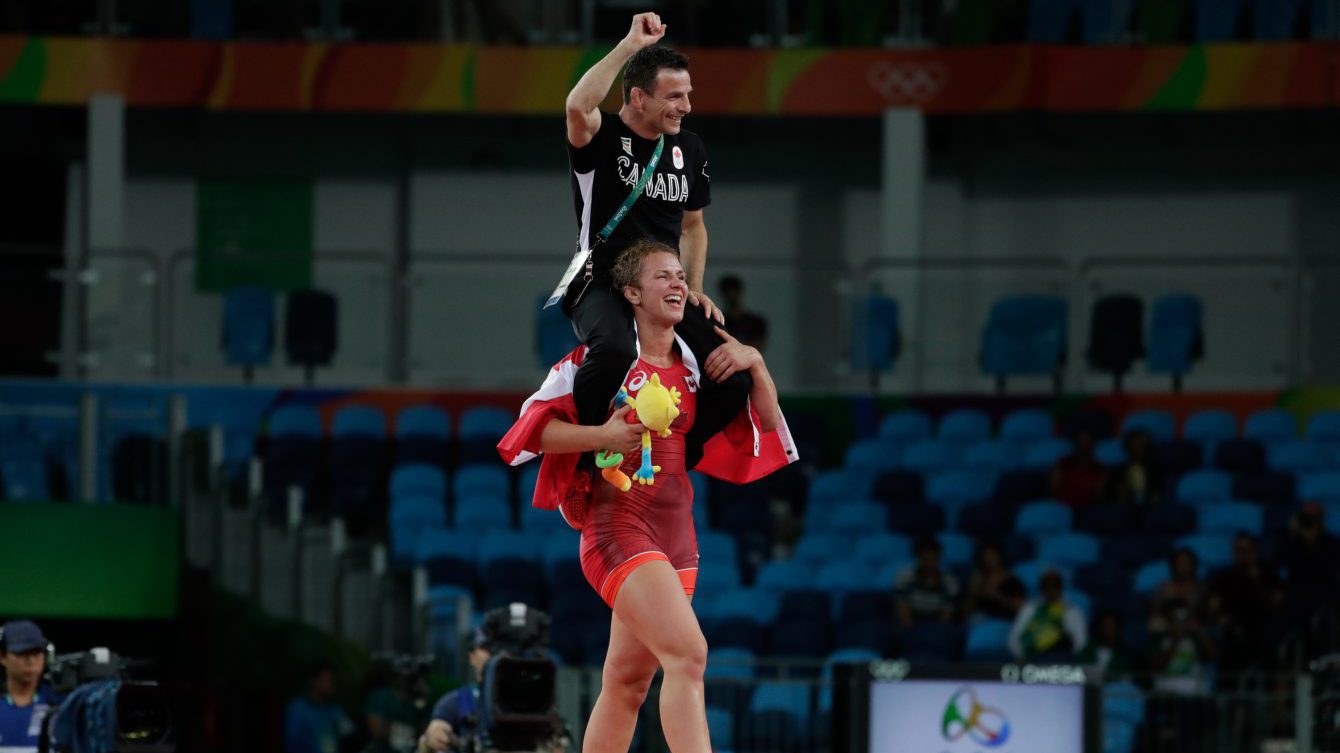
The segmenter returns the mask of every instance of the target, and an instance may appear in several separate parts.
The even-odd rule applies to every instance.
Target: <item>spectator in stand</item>
[[[745,308],[743,304],[744,284],[738,276],[729,275],[720,279],[719,288],[723,301],[727,327],[740,342],[755,348],[762,352],[766,350],[767,334],[767,322],[763,316]]]
[[[1305,629],[1322,609],[1335,609],[1334,600],[1340,591],[1337,587],[1337,579],[1340,574],[1340,542],[1324,529],[1324,508],[1315,502],[1308,502],[1301,506],[1298,513],[1291,518],[1287,532],[1279,550],[1279,566],[1287,575],[1284,597],[1284,608],[1289,624]]]
[[[1056,463],[1052,470],[1051,479],[1052,496],[1077,510],[1096,502],[1101,498],[1109,472],[1096,458],[1094,437],[1089,431],[1079,431],[1074,438],[1074,449],[1070,454]]]
[[[1076,658],[1076,663],[1098,666],[1102,672],[1104,682],[1117,681],[1129,678],[1136,668],[1137,663],[1132,651],[1125,643],[1122,637],[1120,616],[1117,612],[1110,610],[1103,610],[1098,612],[1093,622],[1093,636]]]
[[[915,548],[917,562],[902,571],[896,578],[895,591],[897,614],[900,625],[906,627],[930,623],[951,623],[955,617],[955,604],[959,596],[960,588],[956,578],[941,566],[942,548],[936,538],[924,537],[917,541]]]
[[[338,753],[343,741],[353,730],[353,725],[335,699],[337,687],[337,677],[333,666],[327,662],[319,662],[310,671],[307,691],[290,702],[285,713],[285,753]]]
[[[1217,659],[1218,651],[1217,643],[1205,628],[1207,601],[1204,588],[1196,574],[1198,562],[1194,553],[1187,549],[1178,549],[1170,558],[1171,578],[1160,585],[1153,597],[1150,623],[1151,669],[1155,676],[1155,689],[1182,695],[1200,695],[1205,691],[1209,665]]]
[[[1232,670],[1245,669],[1269,658],[1267,649],[1275,643],[1269,637],[1284,598],[1276,571],[1260,562],[1256,540],[1244,531],[1235,536],[1233,547],[1233,563],[1214,578],[1209,589],[1208,613],[1215,618],[1222,640],[1221,667]]]
[[[1026,604],[1016,617],[1009,635],[1008,643],[1011,653],[1020,660],[1033,661],[1069,661],[1087,644],[1087,627],[1084,616],[1077,607],[1064,599],[1064,582],[1060,572],[1048,568],[1039,578],[1040,598]]]
[[[1169,558],[1170,579],[1160,584],[1153,595],[1151,614],[1156,615],[1170,604],[1177,604],[1198,612],[1205,607],[1205,589],[1197,574],[1198,566],[1198,558],[1191,549],[1181,548],[1172,553]]]
[[[994,542],[984,542],[977,547],[974,568],[969,578],[963,612],[967,619],[979,615],[986,617],[1013,620],[1024,602],[1024,590],[1021,582],[1006,567],[1000,546]]]
[[[1109,475],[1104,497],[1108,502],[1144,507],[1156,504],[1162,499],[1164,487],[1164,474],[1153,458],[1153,443],[1151,435],[1143,430],[1135,430],[1126,435],[1123,442],[1127,460]]]

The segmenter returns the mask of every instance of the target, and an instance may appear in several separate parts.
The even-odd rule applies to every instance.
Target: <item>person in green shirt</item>
[[[1115,611],[1103,610],[1098,613],[1093,622],[1093,638],[1076,657],[1076,661],[1082,664],[1098,666],[1102,671],[1104,682],[1111,682],[1129,678],[1135,669],[1136,663],[1132,652],[1126,645],[1122,638],[1120,617]]]

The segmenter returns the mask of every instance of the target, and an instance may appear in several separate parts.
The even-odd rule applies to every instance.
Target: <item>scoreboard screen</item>
[[[883,661],[849,666],[848,671],[835,674],[835,749],[852,753],[1093,753],[1101,750],[1100,699],[1095,673],[1075,665],[917,666],[904,661]]]

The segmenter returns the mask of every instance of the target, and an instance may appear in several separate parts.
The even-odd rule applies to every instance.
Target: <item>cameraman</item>
[[[37,750],[43,721],[50,709],[57,705],[58,700],[51,688],[41,682],[46,669],[47,641],[38,626],[30,621],[10,621],[0,628],[0,663],[5,670],[6,692],[0,704],[0,751],[7,753],[20,753]]]
[[[477,726],[480,690],[484,667],[492,656],[489,640],[483,629],[476,629],[468,659],[474,675],[473,681],[445,694],[434,706],[431,720],[425,732],[419,739],[418,753],[436,753],[447,750],[459,744],[459,740],[473,735]]]

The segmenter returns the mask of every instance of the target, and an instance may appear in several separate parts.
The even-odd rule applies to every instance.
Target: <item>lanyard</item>
[[[625,216],[644,189],[658,163],[662,153],[664,141],[664,133],[658,138],[656,146],[646,166],[643,170],[635,186],[619,208],[597,235],[597,243],[606,241]]]

